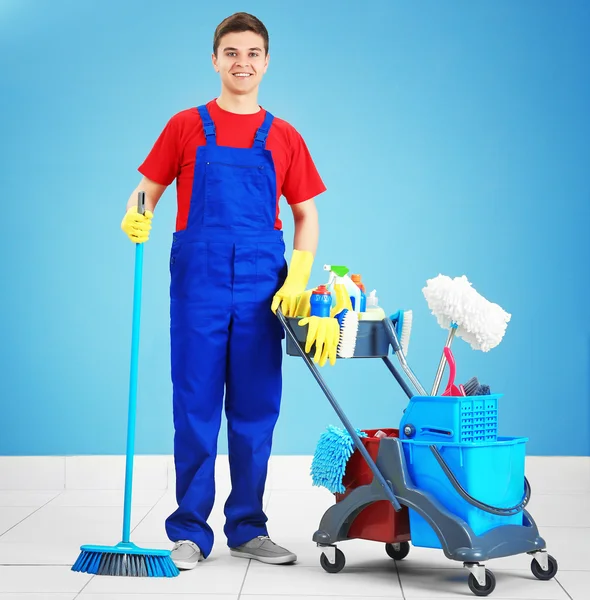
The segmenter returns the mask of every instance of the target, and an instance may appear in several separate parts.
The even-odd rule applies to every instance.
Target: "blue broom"
[[[99,575],[142,577],[171,577],[179,575],[179,571],[172,561],[169,550],[155,550],[141,548],[130,542],[130,524],[136,412],[139,338],[143,260],[143,243],[136,243],[133,310],[131,360],[129,398],[127,444],[123,529],[123,537],[121,542],[115,546],[103,546],[87,545],[81,546],[81,552],[71,570]],[[138,214],[145,214],[145,192],[138,192]]]

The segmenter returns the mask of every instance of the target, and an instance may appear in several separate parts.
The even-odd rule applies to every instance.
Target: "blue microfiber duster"
[[[342,482],[345,472],[347,463],[354,450],[354,443],[350,434],[346,431],[330,425],[325,432],[321,435],[316,448],[310,471],[314,486],[322,486],[326,488],[332,493],[342,493],[346,491]],[[358,437],[367,437],[366,433],[356,429]]]

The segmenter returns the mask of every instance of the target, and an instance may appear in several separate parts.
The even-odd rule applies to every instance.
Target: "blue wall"
[[[529,436],[529,454],[590,455],[589,321],[588,316],[590,81],[588,68],[590,12],[588,2],[531,1],[441,2],[342,1],[255,2],[12,0],[0,4],[0,253],[2,257],[0,417],[0,455],[124,453],[134,250],[119,228],[126,200],[140,178],[136,170],[171,114],[214,98],[220,85],[210,65],[212,33],[219,20],[239,9],[255,13],[271,32],[271,65],[261,88],[260,103],[293,124],[303,134],[329,190],[320,198],[321,238],[312,284],[324,281],[323,263],[345,264],[359,272],[387,309],[412,308],[416,317],[408,359],[429,390],[446,336],[427,309],[421,290],[430,276],[466,274],[477,290],[513,315],[502,344],[487,354],[473,351],[460,339],[454,345],[460,381],[475,375],[501,393],[501,433]],[[173,436],[168,356],[168,255],[175,214],[175,191],[172,185],[157,208],[152,238],[146,247],[137,452],[172,453]],[[395,427],[406,401],[381,361],[342,361],[322,373],[357,427]],[[286,358],[284,408],[276,432],[274,451],[281,454],[311,454],[325,425],[340,423],[300,359]],[[287,206],[282,207],[288,241],[293,231]],[[223,433],[219,449],[227,452]]]

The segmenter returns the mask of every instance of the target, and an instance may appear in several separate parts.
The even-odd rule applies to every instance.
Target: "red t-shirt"
[[[196,107],[179,112],[170,119],[145,160],[138,169],[141,174],[159,184],[168,186],[177,179],[177,206],[176,230],[185,229],[188,218],[193,181],[197,147],[207,145],[200,116]],[[275,229],[282,229],[282,223],[279,217],[279,200],[282,194],[290,206],[313,198],[326,190],[304,141],[300,134],[287,122],[275,117],[267,137],[266,148],[271,151],[275,167],[277,199]],[[256,131],[263,123],[266,113],[263,107],[258,113],[245,115],[228,112],[218,106],[215,99],[207,103],[207,108],[216,128],[217,145],[243,148],[252,147]]]

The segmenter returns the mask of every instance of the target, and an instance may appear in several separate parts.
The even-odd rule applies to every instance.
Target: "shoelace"
[[[262,541],[269,541],[271,544],[276,546],[277,544],[272,541],[268,535],[264,536],[260,535],[262,536],[257,536],[258,539]]]

